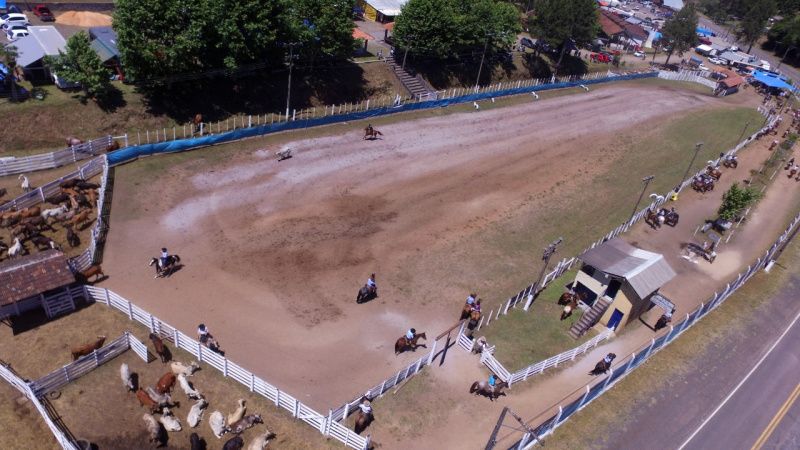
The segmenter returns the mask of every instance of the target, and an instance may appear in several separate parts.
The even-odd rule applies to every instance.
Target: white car
[[[708,62],[718,65],[727,65],[727,61],[723,59],[714,57],[715,58],[709,58]]]
[[[28,36],[29,32],[25,26],[14,25],[6,31],[6,36],[9,41],[14,41],[21,37]]]
[[[645,57],[645,53],[641,51],[635,51],[633,55],[638,58],[640,58],[644,59]]]
[[[28,18],[23,14],[15,13],[11,13],[0,16],[0,25],[3,29],[7,29],[14,25],[19,25],[26,26],[30,25]]]
[[[764,60],[760,60],[760,67],[765,70],[769,71],[771,70],[771,66],[768,62]]]

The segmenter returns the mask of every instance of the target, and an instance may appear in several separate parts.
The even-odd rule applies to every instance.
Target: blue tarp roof
[[[696,29],[696,33],[700,35],[706,36],[710,36],[712,35],[712,31],[711,30],[700,27],[697,27]]]
[[[0,0],[0,8],[6,8],[7,4],[6,6],[6,0]]]
[[[753,78],[769,87],[784,89],[791,91],[796,91],[797,88],[788,83],[785,78],[777,74],[770,73],[757,70],[753,72]]]

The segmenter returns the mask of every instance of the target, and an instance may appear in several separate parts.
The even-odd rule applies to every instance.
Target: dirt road
[[[103,263],[111,278],[104,284],[188,333],[204,321],[218,337],[231,358],[292,393],[306,393],[302,400],[322,410],[345,401],[414,359],[414,354],[393,355],[393,343],[409,327],[434,333],[452,324],[469,289],[494,287],[492,278],[520,267],[492,265],[507,250],[502,243],[480,239],[480,231],[537,215],[537,209],[556,188],[559,193],[574,191],[582,180],[602,171],[623,151],[606,144],[618,133],[653,127],[670,114],[724,104],[719,100],[679,89],[616,85],[591,92],[473,114],[458,114],[381,126],[383,140],[364,141],[360,129],[338,136],[295,141],[291,146],[296,157],[279,163],[271,156],[277,148],[243,153],[212,167],[176,166],[157,180],[126,179],[124,169],[118,171],[108,242]],[[179,255],[187,265],[169,280],[155,280],[146,263],[163,245]],[[376,273],[381,297],[366,304],[355,305],[355,293],[372,271]]]

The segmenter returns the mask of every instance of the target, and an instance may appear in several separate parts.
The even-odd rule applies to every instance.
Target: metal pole
[[[286,115],[288,119],[288,117],[290,110],[290,103],[291,85],[291,81],[293,65],[293,49],[297,42],[288,44],[290,49],[289,60],[289,70],[288,79],[287,94],[286,111]]]
[[[702,142],[695,144],[695,151],[688,167],[687,168],[685,173],[681,180],[681,184],[684,180],[686,180],[699,153],[700,149],[701,147],[702,149],[703,144]]]
[[[529,297],[524,307],[524,310],[527,311],[536,295],[540,283],[548,266],[550,258],[556,251],[557,246],[563,241],[563,237],[559,237],[556,241],[552,242],[544,251],[543,254],[542,259],[544,263],[538,277],[536,281]]]
[[[738,138],[737,144],[742,142],[742,140],[745,134],[747,129],[749,126],[751,122],[749,120],[745,125],[743,129],[739,139]],[[685,180],[685,177],[684,178]]]
[[[793,50],[791,49],[795,49],[797,48],[793,46],[789,46],[783,56],[780,60],[775,70],[777,71],[780,67],[785,58],[788,56],[789,51]]]
[[[645,177],[641,181],[645,183],[639,197],[637,200],[630,218],[627,222],[631,222],[637,213],[638,207],[645,193],[650,182],[655,178],[654,175]]]
[[[479,67],[479,69],[477,77],[475,86],[475,90],[477,91],[479,87],[480,78],[487,48],[488,48],[489,36],[487,35]]]

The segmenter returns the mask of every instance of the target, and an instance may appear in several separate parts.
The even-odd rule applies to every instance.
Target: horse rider
[[[476,311],[480,313],[481,311],[481,299],[477,299],[471,309],[471,311]]]
[[[169,254],[167,248],[162,248],[161,251],[160,261],[161,263],[161,268],[162,270],[166,269],[167,265],[167,262],[169,258]]]
[[[466,300],[466,305],[468,305],[471,307],[475,304],[476,300],[476,294],[474,293],[470,293]]]
[[[494,374],[490,374],[489,378],[488,379],[488,385],[492,393],[494,393],[495,388],[496,384],[496,378]]]
[[[368,135],[372,135],[374,131],[372,125],[370,124],[368,124],[366,128],[366,134]]]
[[[609,367],[613,360],[613,359],[610,355],[612,354],[608,354],[603,358],[603,362],[607,365],[605,366]]]
[[[364,399],[358,406],[364,416],[369,417],[373,416],[372,415],[372,409],[370,401],[368,399]]]
[[[406,332],[405,336],[406,340],[410,342],[416,337],[416,332],[415,328],[411,328]]]
[[[199,339],[200,342],[205,344],[211,337],[210,330],[207,328],[205,324],[201,323],[198,327],[197,332]]]
[[[377,286],[375,280],[375,275],[373,272],[370,277],[368,279],[366,283],[367,288],[369,289],[372,294],[376,294],[377,292]]]

